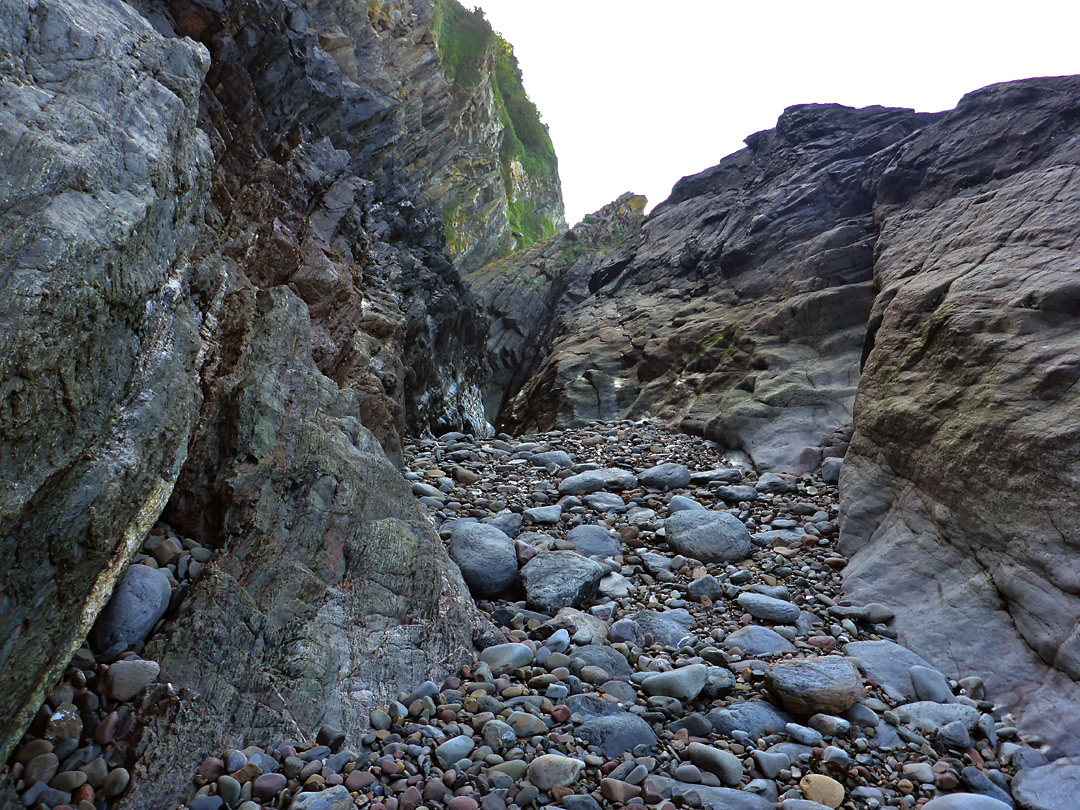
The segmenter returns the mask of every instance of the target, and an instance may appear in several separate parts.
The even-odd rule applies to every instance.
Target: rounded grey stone
[[[799,618],[801,611],[799,607],[789,602],[760,594],[754,593],[741,593],[737,599],[737,603],[753,617],[763,621],[767,621],[776,624],[794,624]]]
[[[109,602],[99,615],[89,635],[90,646],[97,652],[102,652],[117,645],[122,645],[124,649],[145,639],[168,608],[172,592],[169,580],[160,570],[136,563],[130,566],[115,588]]]
[[[766,676],[767,685],[771,692],[778,697],[785,709],[796,714],[809,715],[820,713],[838,713],[848,710],[862,695],[862,684],[857,670],[841,656],[822,656],[777,662],[770,666]]]
[[[566,537],[567,542],[571,543],[579,554],[594,559],[603,559],[621,554],[621,548],[618,541],[607,528],[595,525],[580,525],[570,530]]]
[[[690,483],[691,477],[689,469],[684,465],[676,463],[668,462],[654,466],[643,471],[638,475],[638,485],[654,489],[667,490],[685,487]]]
[[[675,698],[683,702],[693,700],[701,691],[705,685],[709,674],[708,667],[703,664],[694,664],[669,671],[650,676],[642,684],[642,688],[650,697],[659,695]]]
[[[734,516],[726,512],[691,510],[677,512],[666,519],[664,525],[667,543],[678,552],[703,562],[740,561],[747,558],[751,551],[751,539],[746,527]]]
[[[958,793],[934,798],[924,806],[923,810],[1012,810],[1011,806],[994,798],[977,794],[963,793]]]
[[[507,588],[513,582],[518,570],[516,553],[513,542],[507,534],[494,526],[476,523],[459,523],[454,526],[450,541],[450,556],[458,566],[466,583],[474,594],[480,596],[496,596]]]

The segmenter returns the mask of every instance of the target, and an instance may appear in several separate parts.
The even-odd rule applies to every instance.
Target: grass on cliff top
[[[438,51],[446,74],[453,83],[467,87],[477,86],[484,79],[483,66],[485,58],[493,51],[494,70],[492,78],[493,92],[504,134],[501,157],[504,165],[516,158],[521,164],[526,174],[532,177],[551,177],[557,172],[557,159],[553,145],[536,107],[525,92],[520,67],[510,44],[493,30],[480,9],[469,11],[456,0],[436,0],[433,29],[437,37]]]

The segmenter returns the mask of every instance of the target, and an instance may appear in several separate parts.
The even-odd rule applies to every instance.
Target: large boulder
[[[89,636],[91,647],[98,653],[117,647],[119,652],[138,642],[144,641],[168,607],[172,593],[169,580],[160,570],[144,565],[132,565],[127,571],[114,590],[109,602],[99,615]]]
[[[770,666],[766,674],[766,682],[769,689],[780,701],[785,709],[793,714],[810,715],[821,713],[836,715],[848,710],[863,694],[861,679],[855,667],[841,656],[822,656],[777,662]]]
[[[605,490],[616,491],[622,491],[633,489],[637,484],[637,480],[633,473],[619,468],[603,468],[594,470],[588,470],[566,478],[559,483],[558,489],[559,495],[588,494]]]
[[[741,561],[750,555],[751,541],[748,530],[738,518],[726,512],[690,510],[675,513],[665,520],[664,525],[666,539],[669,545],[681,554],[706,562],[726,562]]]
[[[520,569],[520,578],[526,592],[527,603],[533,609],[551,614],[568,607],[581,607],[589,605],[596,596],[600,581],[607,572],[607,568],[595,561],[571,551],[541,551]]]
[[[619,541],[611,530],[606,527],[585,524],[575,527],[567,533],[566,540],[573,545],[576,551],[584,556],[600,560],[622,554]]]
[[[450,555],[459,568],[466,583],[474,594],[483,597],[497,596],[512,584],[518,573],[517,557],[513,540],[502,530],[489,524],[458,522],[451,532],[449,548]]]

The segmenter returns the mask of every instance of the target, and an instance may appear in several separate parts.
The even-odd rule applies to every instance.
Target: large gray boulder
[[[488,524],[459,522],[452,529],[449,547],[450,556],[458,566],[466,583],[474,594],[483,597],[497,596],[513,583],[518,571],[514,541],[501,529]]]
[[[99,615],[89,636],[91,647],[99,653],[114,647],[126,649],[136,642],[144,641],[168,607],[172,592],[169,580],[160,570],[144,565],[131,565],[118,583],[108,603]]]
[[[577,526],[567,533],[566,540],[573,545],[578,553],[584,556],[600,560],[622,554],[619,541],[611,530],[605,527],[589,524]]]
[[[593,560],[571,551],[541,551],[520,569],[520,578],[526,592],[526,599],[530,608],[546,613],[553,614],[566,607],[587,607],[596,597],[600,581],[607,572],[607,568]]]
[[[664,525],[666,539],[669,545],[683,555],[707,562],[729,562],[740,561],[748,557],[751,551],[751,541],[748,530],[738,518],[726,512],[690,510],[675,513],[666,519]]]
[[[588,494],[605,490],[618,492],[633,489],[637,484],[637,478],[629,471],[617,468],[603,468],[595,470],[590,470],[568,477],[559,483],[558,489],[559,495]]]

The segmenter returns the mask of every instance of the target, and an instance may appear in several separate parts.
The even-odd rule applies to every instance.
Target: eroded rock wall
[[[211,155],[206,136],[196,128],[199,89],[210,62],[205,49],[188,40],[160,38],[132,8],[120,2],[5,2],[0,2],[0,403],[0,725],[0,754],[5,756],[90,627],[118,575],[168,500],[183,462],[200,401],[196,365],[202,314],[190,295],[192,268],[190,261],[208,192]]]
[[[1080,218],[1080,77],[1000,84],[970,94],[945,118],[906,141],[883,165],[874,207],[880,230],[875,267],[876,296],[855,412],[855,432],[841,478],[843,551],[854,556],[846,572],[847,590],[855,599],[880,599],[895,607],[902,640],[948,673],[985,672],[990,696],[1010,709],[1022,728],[1061,753],[1080,753],[1080,643],[1075,624],[1080,611],[1080,566],[1074,527],[1080,517],[1080,295],[1076,225]]]
[[[748,147],[701,174],[680,180],[670,197],[594,271],[588,286],[592,295],[563,318],[564,327],[537,372],[503,410],[503,422],[522,431],[583,423],[591,419],[652,416],[744,451],[763,469],[802,471],[814,468],[850,419],[865,327],[873,298],[873,252],[877,231],[866,167],[869,160],[933,118],[908,111],[875,107],[857,110],[834,105],[805,105],[787,109],[774,129],[747,138]]]

